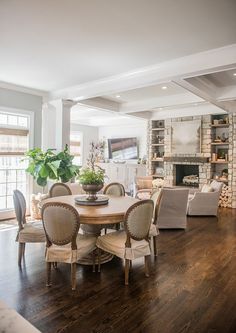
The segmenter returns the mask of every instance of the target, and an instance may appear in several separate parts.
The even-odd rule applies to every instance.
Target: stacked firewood
[[[230,206],[229,197],[229,186],[224,184],[222,188],[222,190],[219,201],[219,207],[222,207],[226,208]]]

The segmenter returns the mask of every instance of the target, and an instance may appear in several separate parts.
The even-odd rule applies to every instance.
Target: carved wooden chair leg
[[[96,258],[96,252],[94,251],[96,251],[95,249],[92,253],[92,257],[93,267],[93,272],[96,272],[95,262]]]
[[[56,269],[57,269],[57,262],[53,262],[53,268]]]
[[[23,257],[25,255],[25,251],[26,243],[23,243]]]
[[[21,266],[21,263],[24,252],[24,243],[20,243],[19,241],[18,252],[18,265]]]
[[[100,274],[101,270],[101,251],[98,247],[98,251],[97,249],[98,253],[97,251],[98,255],[98,271]]]
[[[145,256],[145,276],[148,277],[149,277],[149,273],[150,259],[150,255],[146,255],[148,256]]]
[[[129,283],[129,272],[130,264],[130,260],[126,259],[125,260],[125,285],[128,285]]]
[[[107,228],[104,229],[104,233],[106,236],[107,232]]]
[[[49,287],[52,285],[51,280],[51,262],[48,262],[46,263],[47,267],[47,279],[46,286]]]
[[[154,256],[156,257],[158,255],[157,242],[157,236],[153,236],[153,242]]]
[[[72,290],[76,290],[76,271],[77,265],[76,263],[72,263],[71,266],[71,280]]]
[[[130,260],[129,267],[131,271],[132,269],[132,260]]]

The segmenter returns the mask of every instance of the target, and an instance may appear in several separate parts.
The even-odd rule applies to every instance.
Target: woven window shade
[[[0,155],[24,155],[25,151],[27,151],[28,147],[28,137],[29,131],[24,129],[18,129],[0,128]]]

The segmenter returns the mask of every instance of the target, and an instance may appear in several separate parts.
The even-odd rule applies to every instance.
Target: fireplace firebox
[[[198,187],[199,185],[199,166],[197,165],[186,165],[182,164],[178,165],[176,163],[175,167],[176,171],[176,186],[185,186]]]

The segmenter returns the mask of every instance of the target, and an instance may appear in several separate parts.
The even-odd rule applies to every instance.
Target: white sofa
[[[191,216],[217,216],[218,209],[218,205],[223,183],[214,180],[210,185],[210,192],[205,192],[197,191],[193,194],[189,196],[188,209],[188,215]]]

